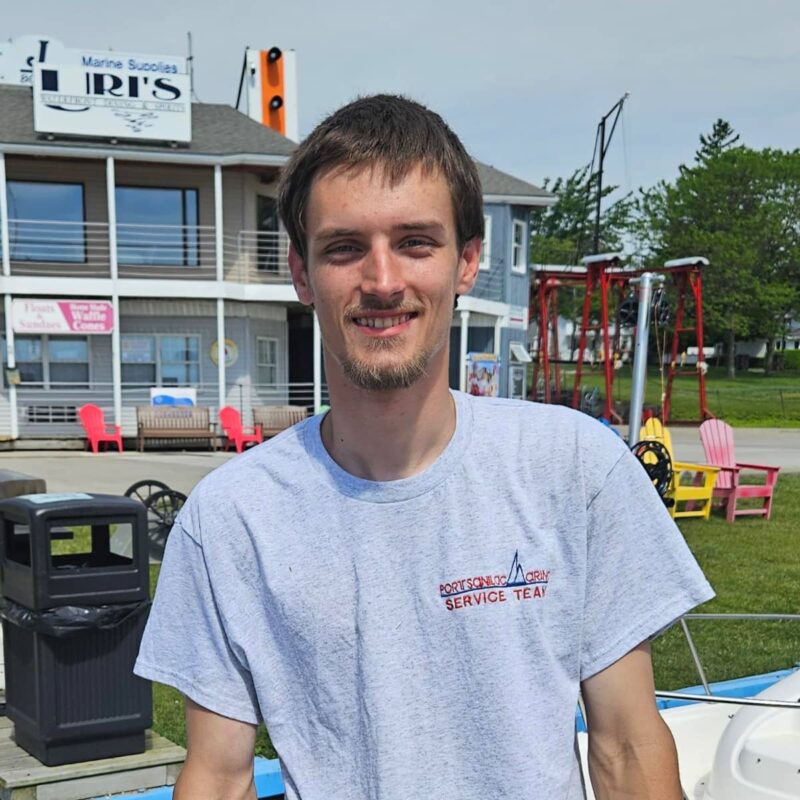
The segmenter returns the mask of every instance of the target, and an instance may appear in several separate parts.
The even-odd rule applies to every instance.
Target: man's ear
[[[288,262],[294,287],[301,303],[305,305],[312,305],[314,301],[313,291],[309,282],[307,266],[305,261],[290,242],[288,253]]]
[[[465,243],[462,250],[458,270],[459,270],[456,288],[456,294],[461,295],[466,294],[470,292],[477,278],[479,266],[482,243],[481,238],[473,238]]]

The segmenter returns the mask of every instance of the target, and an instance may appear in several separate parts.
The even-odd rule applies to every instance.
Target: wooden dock
[[[175,784],[187,751],[148,729],[144,753],[52,767],[48,767],[17,746],[13,740],[13,723],[5,717],[0,717],[0,800],[86,800],[116,793],[130,792]]]

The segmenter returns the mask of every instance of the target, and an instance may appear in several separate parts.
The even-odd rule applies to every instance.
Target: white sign
[[[168,75],[146,74],[126,69],[70,67],[36,64],[34,68],[34,128],[37,132],[70,134],[81,136],[159,140],[187,142],[191,140],[191,95],[189,75]]]
[[[143,74],[158,75],[187,74],[187,58],[177,56],[141,55],[104,50],[92,50],[68,48],[55,38],[44,35],[27,35],[0,43],[0,83],[33,86],[34,64],[53,64],[88,68],[125,69]]]
[[[114,323],[113,306],[111,302],[99,300],[57,300],[33,298],[29,299],[16,298],[12,302],[12,322],[13,330],[18,333],[45,334],[109,334],[113,331]]]

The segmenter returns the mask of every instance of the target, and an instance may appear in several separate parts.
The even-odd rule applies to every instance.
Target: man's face
[[[446,375],[449,334],[455,295],[469,292],[475,280],[480,254],[480,240],[472,240],[459,250],[457,245],[454,214],[449,187],[441,173],[425,174],[417,167],[392,187],[380,167],[346,171],[336,170],[314,180],[306,210],[307,256],[303,262],[293,250],[289,255],[295,287],[302,302],[315,304],[328,359],[327,370],[338,369],[357,386],[375,391],[409,387],[425,375]]]

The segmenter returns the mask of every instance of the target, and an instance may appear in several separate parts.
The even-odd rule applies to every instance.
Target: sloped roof
[[[92,139],[38,134],[34,131],[32,90],[28,87],[0,84],[0,144],[30,148],[42,148],[43,153],[57,147],[75,151],[85,150],[95,156],[103,154],[125,156],[159,154],[175,161],[188,160],[199,157],[222,158],[233,162],[268,163],[274,166],[284,163],[297,144],[229,106],[222,104],[192,103],[192,142],[175,147],[169,144],[138,141],[114,141],[107,137]],[[555,199],[552,193],[476,160],[485,200],[524,205],[548,205]]]
[[[490,202],[493,196],[499,201],[512,203],[517,202],[521,205],[548,205],[555,201],[555,195],[535,185],[501,171],[489,165],[476,161],[485,199]]]
[[[175,147],[165,144],[136,141],[112,141],[107,138],[93,140],[55,135],[44,137],[34,131],[32,90],[28,87],[0,85],[0,143],[4,144],[75,148],[88,150],[100,147],[104,150],[149,153],[169,153],[179,161],[181,154],[215,156],[247,155],[286,158],[296,146],[294,142],[227,105],[192,103],[192,141],[188,145]]]

